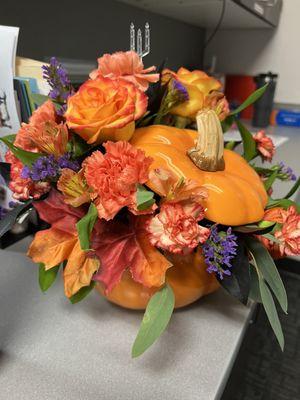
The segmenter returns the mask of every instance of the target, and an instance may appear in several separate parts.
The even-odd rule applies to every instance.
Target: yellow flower
[[[197,112],[206,106],[206,98],[214,91],[218,91],[221,87],[221,83],[213,77],[208,76],[205,72],[198,70],[190,71],[184,68],[180,68],[176,73],[167,69],[164,70],[162,76],[162,80],[165,84],[171,80],[169,79],[175,79],[184,85],[188,92],[189,100],[182,103],[172,109],[170,113],[184,117],[195,118]]]

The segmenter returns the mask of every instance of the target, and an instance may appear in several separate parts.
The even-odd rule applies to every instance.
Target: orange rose
[[[165,69],[162,76],[162,81],[166,83],[172,78],[177,80],[184,85],[188,92],[189,100],[180,104],[172,109],[170,113],[185,117],[195,118],[197,112],[207,106],[207,97],[212,93],[219,90],[221,87],[221,83],[213,77],[208,76],[205,72],[198,70],[190,71],[184,68],[180,68],[176,73],[172,71]],[[221,93],[221,97],[224,98],[224,97]]]
[[[116,141],[121,140],[129,140],[134,132],[135,126],[134,121],[141,117],[145,113],[147,106],[147,98],[145,94],[138,89],[131,83],[124,80],[113,80],[109,78],[99,77],[95,80],[88,80],[80,87],[77,93],[68,98],[67,110],[65,114],[68,127],[72,129],[86,141],[90,144],[97,143],[101,143],[108,140]]]

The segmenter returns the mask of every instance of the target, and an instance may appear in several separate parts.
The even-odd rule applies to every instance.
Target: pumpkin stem
[[[223,156],[224,150],[224,143],[222,127],[218,117],[214,110],[203,110],[198,112],[196,117],[198,133],[198,138],[195,147],[187,151],[188,155],[198,168],[205,171],[221,171],[225,169],[225,165]]]

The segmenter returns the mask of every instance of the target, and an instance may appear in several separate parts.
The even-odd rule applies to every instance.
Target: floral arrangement
[[[18,203],[0,222],[0,235],[8,231],[19,217],[33,207],[48,227],[36,233],[27,254],[39,267],[39,283],[43,292],[49,289],[60,271],[63,277],[65,294],[73,304],[81,300],[94,288],[113,302],[130,308],[147,309],[131,353],[135,357],[140,355],[154,342],[167,326],[174,308],[184,306],[217,289],[221,286],[245,305],[251,299],[262,303],[281,347],[284,340],[273,297],[277,300],[283,311],[287,313],[287,296],[273,258],[300,254],[300,224],[299,207],[290,198],[300,185],[291,169],[282,163],[262,168],[254,164],[257,158],[270,163],[275,152],[273,141],[262,130],[253,136],[237,117],[238,113],[261,96],[267,87],[259,88],[238,109],[230,111],[219,81],[201,71],[181,68],[176,72],[166,69],[144,68],[143,62],[134,51],[106,54],[98,59],[98,67],[75,92],[63,66],[54,58],[42,71],[51,88],[49,98],[45,96],[27,124],[23,123],[18,133],[1,139],[7,146],[6,161],[10,166],[9,186]],[[223,133],[233,124],[237,124],[243,146],[243,156],[233,151],[239,142],[224,143]],[[276,179],[296,182],[284,199],[272,199],[272,186]]]

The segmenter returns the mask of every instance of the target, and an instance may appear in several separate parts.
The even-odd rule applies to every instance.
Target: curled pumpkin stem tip
[[[194,148],[190,149],[187,153],[190,158],[199,169],[206,171],[221,171],[225,169],[225,164],[223,156],[224,150],[224,141],[222,128],[218,117],[214,110],[203,110],[198,113],[196,117],[198,131],[199,135]]]

